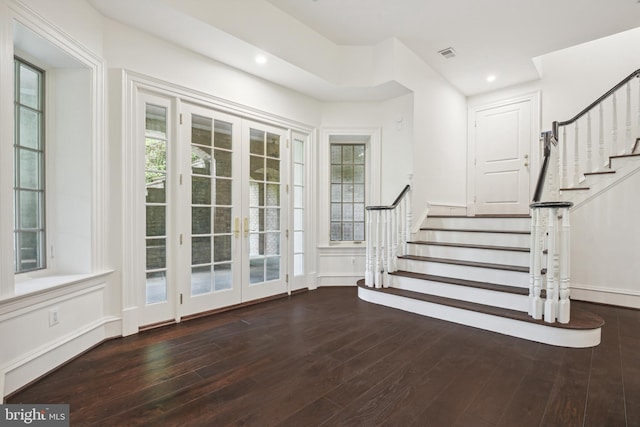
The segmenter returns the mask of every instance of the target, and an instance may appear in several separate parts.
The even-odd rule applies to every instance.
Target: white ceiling
[[[382,99],[406,92],[401,86],[388,82],[379,82],[367,75],[376,47],[388,40],[397,40],[410,49],[466,95],[472,95],[540,78],[532,58],[640,26],[640,0],[286,0],[88,0],[105,15],[235,67],[320,99]],[[258,51],[266,52],[270,62],[263,68],[250,62]],[[458,55],[452,59],[444,59],[436,52],[452,46]],[[490,73],[496,75],[496,81],[490,84],[485,80]],[[154,9],[152,21],[149,10]]]

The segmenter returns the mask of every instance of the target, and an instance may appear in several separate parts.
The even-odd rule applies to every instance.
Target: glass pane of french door
[[[243,300],[246,301],[286,292],[286,257],[286,217],[286,195],[283,191],[283,182],[286,182],[286,169],[282,166],[287,164],[282,157],[285,152],[285,131],[260,124],[247,122],[244,129],[245,151],[245,163],[248,167],[244,171],[245,188],[243,198],[245,205],[245,249],[242,253],[246,256],[243,281]]]
[[[189,269],[184,275],[189,288],[183,291],[182,316],[230,305],[241,302],[239,250],[239,238],[240,168],[239,119],[197,106],[184,105],[183,120],[183,168],[188,178],[182,188],[182,199],[190,212],[185,212],[188,234],[185,257],[188,261]]]
[[[174,319],[176,314],[176,283],[174,273],[175,246],[171,238],[172,222],[176,218],[172,207],[176,203],[171,191],[172,183],[175,178],[175,140],[173,132],[175,119],[173,105],[170,99],[141,92],[139,96],[140,103],[137,112],[139,126],[134,152],[143,173],[135,176],[136,187],[143,190],[136,199],[143,204],[144,220],[136,231],[140,232],[139,236],[144,238],[143,251],[137,253],[144,264],[144,275],[138,276],[143,280],[140,287],[138,303],[141,308],[140,325],[147,325]]]

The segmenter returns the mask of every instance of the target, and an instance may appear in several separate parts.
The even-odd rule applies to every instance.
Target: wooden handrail
[[[550,152],[550,143],[557,145],[559,138],[559,127],[572,124],[588,113],[634,78],[640,77],[640,69],[637,69],[626,77],[581,111],[569,120],[553,122],[551,131],[541,133],[544,139],[544,157],[533,198],[533,202],[539,202],[541,198],[549,162]]]
[[[384,206],[368,206],[367,205],[366,210],[391,210],[396,208],[410,189],[412,187],[408,184],[407,184],[395,200],[392,205]]]
[[[635,77],[640,76],[640,69],[638,69],[625,78],[613,87],[608,91],[585,108],[576,115],[570,119],[562,122],[558,122],[558,126],[565,126],[573,123],[582,117],[590,111],[615,92],[621,88],[628,82]],[[557,134],[553,136],[557,138]]]

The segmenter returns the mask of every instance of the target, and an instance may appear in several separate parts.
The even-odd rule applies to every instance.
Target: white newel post
[[[368,287],[373,287],[375,283],[374,284],[373,263],[373,252],[374,238],[372,234],[372,230],[373,218],[375,215],[375,211],[367,211],[367,221],[366,240],[365,269],[365,285]]]
[[[529,314],[535,319],[541,319],[543,311],[543,302],[540,297],[542,285],[542,254],[541,235],[542,231],[541,226],[541,213],[539,208],[533,208],[532,211],[531,255],[530,280],[530,305]]]
[[[375,213],[375,265],[374,280],[376,288],[382,288],[382,242],[381,235],[382,237],[381,228],[381,216],[380,211],[374,211]]]
[[[384,212],[385,222],[385,249],[386,255],[384,271],[384,278],[383,287],[390,287],[392,278],[389,273],[393,272],[393,259],[392,226],[392,210],[387,208]]]
[[[547,259],[547,278],[546,297],[544,315],[544,319],[546,322],[553,323],[556,319],[556,273],[556,240],[557,234],[556,228],[557,216],[557,208],[551,207],[549,210],[547,229],[548,236]]]
[[[570,222],[569,218],[570,214],[568,206],[561,209],[562,221],[560,236],[560,273],[559,294],[558,321],[561,323],[568,323],[570,319],[570,261]]]

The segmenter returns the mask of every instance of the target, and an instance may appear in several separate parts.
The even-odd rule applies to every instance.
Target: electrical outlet
[[[59,307],[54,307],[50,309],[49,314],[49,326],[51,327],[59,323]]]

